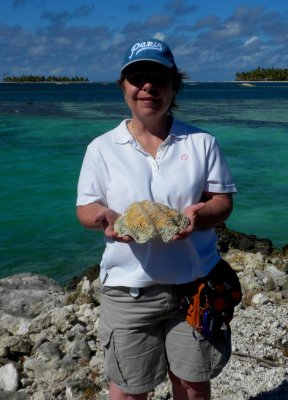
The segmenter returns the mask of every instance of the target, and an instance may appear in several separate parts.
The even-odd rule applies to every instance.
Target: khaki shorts
[[[105,372],[108,378],[119,386],[125,393],[138,394],[150,391],[165,379],[168,368],[178,377],[191,382],[200,382],[207,381],[217,376],[229,360],[231,353],[231,334],[230,329],[216,331],[209,340],[197,341],[193,335],[193,329],[185,320],[177,303],[177,286],[167,285],[156,285],[141,289],[139,297],[133,297],[129,292],[129,288],[119,287],[103,287],[101,303],[101,313],[99,325],[99,338],[104,350],[105,362]]]

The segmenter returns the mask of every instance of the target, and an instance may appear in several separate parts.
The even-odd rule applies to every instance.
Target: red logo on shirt
[[[189,158],[188,154],[185,153],[181,155],[181,160],[187,160]]]

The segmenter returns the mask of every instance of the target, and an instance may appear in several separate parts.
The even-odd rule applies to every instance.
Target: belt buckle
[[[140,298],[141,292],[140,288],[132,287],[129,289],[129,293],[132,298],[137,299],[139,296]]]

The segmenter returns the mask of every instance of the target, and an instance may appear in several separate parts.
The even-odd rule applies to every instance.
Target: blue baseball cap
[[[176,68],[176,66],[173,55],[170,49],[166,43],[160,40],[156,39],[147,39],[143,41],[138,41],[132,44],[128,49],[125,55],[123,63],[121,68],[121,72],[129,65],[136,62],[143,61],[150,61],[159,63],[169,68]]]

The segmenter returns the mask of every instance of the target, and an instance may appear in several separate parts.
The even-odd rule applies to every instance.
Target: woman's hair
[[[188,79],[188,76],[184,73],[180,71],[177,67],[173,67],[172,69],[171,67],[171,74],[173,86],[174,95],[170,105],[169,110],[171,112],[176,108],[179,106],[176,103],[176,97],[179,91],[183,88],[185,79]],[[125,68],[121,73],[120,77],[116,82],[122,89],[123,87],[123,83],[126,78],[125,72]]]

